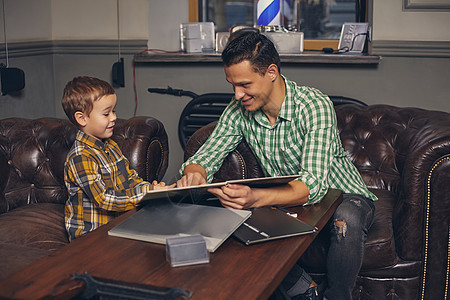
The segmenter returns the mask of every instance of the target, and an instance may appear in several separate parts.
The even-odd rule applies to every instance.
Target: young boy
[[[67,83],[63,93],[62,105],[69,120],[79,129],[74,144],[69,152],[65,163],[64,176],[69,195],[65,208],[65,221],[70,240],[74,239],[91,231],[106,223],[123,212],[134,208],[148,191],[157,188],[165,188],[163,181],[159,184],[155,181],[151,184],[141,179],[134,170],[130,168],[128,160],[123,155],[116,142],[111,139],[116,119],[115,109],[117,100],[114,90],[110,84],[100,79],[84,76],[86,77],[77,77]]]

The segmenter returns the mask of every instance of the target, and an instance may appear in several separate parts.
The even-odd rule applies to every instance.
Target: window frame
[[[339,40],[304,40],[304,50],[321,50],[324,48],[332,48],[337,50],[339,42]],[[356,0],[357,6],[357,22],[369,22],[368,14],[369,4],[368,6],[370,0]],[[198,1],[202,0],[189,0],[189,22],[199,22],[199,6]]]

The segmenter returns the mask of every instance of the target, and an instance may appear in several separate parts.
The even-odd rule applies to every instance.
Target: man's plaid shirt
[[[265,114],[260,110],[252,112],[246,110],[240,102],[233,97],[230,103],[223,113],[214,131],[198,152],[186,161],[180,169],[180,174],[187,164],[198,164],[204,167],[207,173],[207,182],[211,181],[214,173],[219,169],[228,153],[234,150],[244,137],[259,161],[267,176],[278,176],[300,174],[299,179],[308,186],[310,194],[307,204],[319,202],[326,193],[329,187],[339,189],[346,193],[353,193],[362,195],[373,200],[378,199],[368,190],[356,168],[349,159],[343,148],[339,135],[334,107],[329,98],[316,89],[299,85],[283,77],[286,84],[286,96],[275,124],[271,126]]]
[[[95,229],[105,224],[122,212],[133,209],[148,190],[154,188],[151,184],[141,179],[134,170],[130,169],[128,160],[124,157],[116,142],[111,139],[102,142],[78,130],[75,141],[66,159],[64,173],[65,183],[70,196],[65,205],[65,224],[71,240]]]

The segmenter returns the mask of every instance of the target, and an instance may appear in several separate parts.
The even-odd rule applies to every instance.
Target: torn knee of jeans
[[[351,200],[349,201],[353,203],[357,206],[360,207],[361,205],[361,201],[359,200]]]
[[[345,221],[341,220],[335,220],[335,227],[338,234],[343,236],[344,237],[345,237],[347,229],[347,225]]]

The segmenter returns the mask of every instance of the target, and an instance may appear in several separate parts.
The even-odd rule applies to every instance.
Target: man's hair
[[[64,89],[62,99],[62,106],[67,116],[72,123],[78,127],[79,125],[75,118],[75,112],[80,111],[88,115],[92,112],[94,102],[107,95],[114,95],[115,91],[109,83],[100,79],[86,76],[79,76],[81,77],[76,77],[67,83]]]
[[[280,72],[280,61],[279,54],[271,40],[261,33],[249,32],[244,32],[241,34],[236,34],[235,38],[229,41],[222,53],[222,58],[224,65],[228,67],[246,60],[248,60],[253,68],[253,70],[261,75],[264,75],[271,64],[275,64]]]

